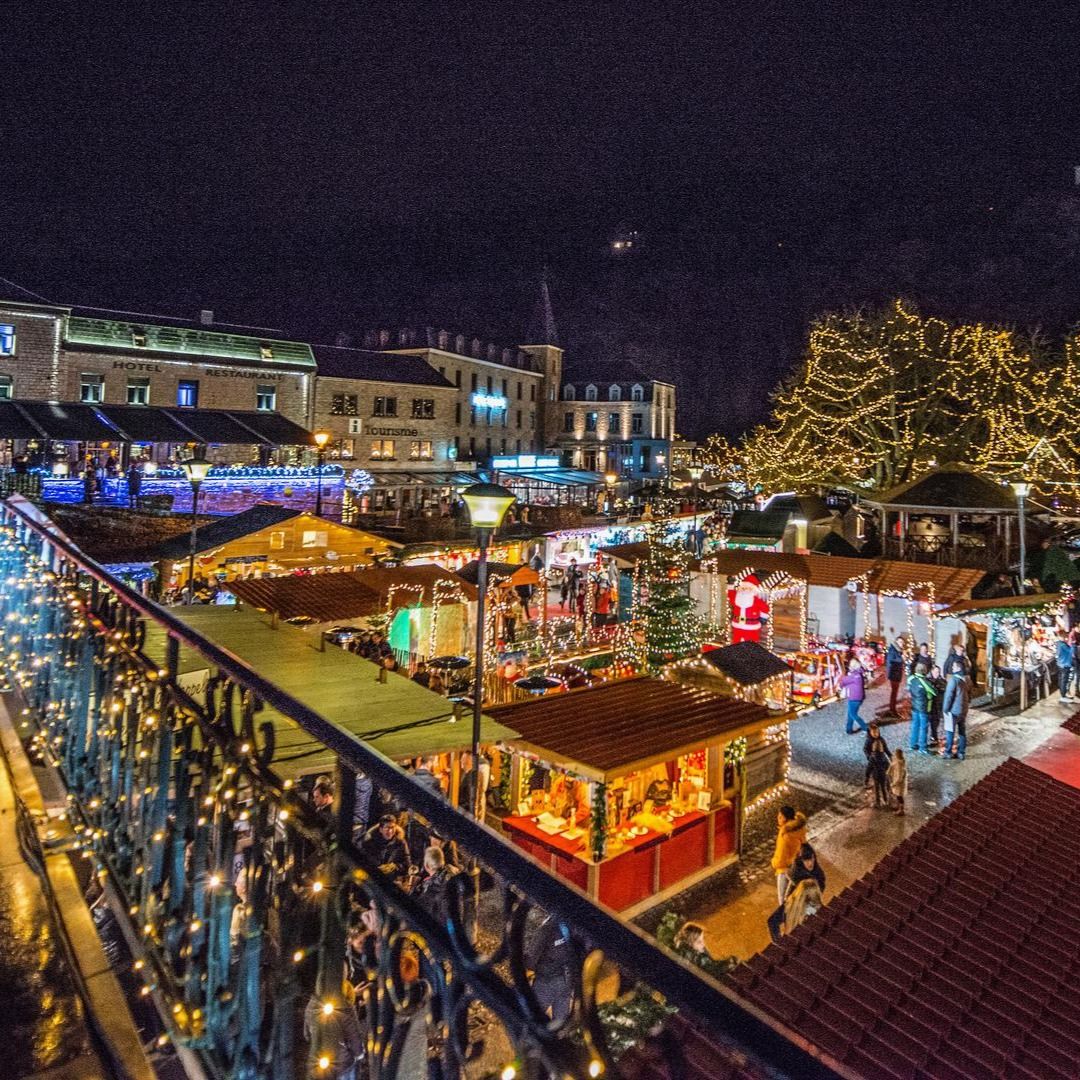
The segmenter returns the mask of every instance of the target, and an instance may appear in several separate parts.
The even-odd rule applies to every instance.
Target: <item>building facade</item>
[[[556,442],[565,464],[573,468],[614,474],[627,481],[658,480],[670,470],[670,452],[675,430],[675,385],[650,378],[627,363],[597,362],[568,369],[562,382],[559,403],[561,418]]]

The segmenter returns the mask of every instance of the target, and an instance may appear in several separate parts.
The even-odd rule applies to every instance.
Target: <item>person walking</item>
[[[891,794],[896,803],[895,813],[902,816],[905,812],[905,803],[908,786],[908,775],[905,757],[902,749],[898,746],[887,769],[887,777]]]
[[[1068,636],[1065,631],[1059,631],[1057,635],[1056,648],[1056,659],[1058,671],[1058,678],[1059,698],[1062,703],[1068,703],[1075,700],[1069,693],[1072,678],[1073,656],[1073,649],[1068,640]]]
[[[846,734],[854,734],[856,727],[864,731],[868,730],[867,726],[860,716],[860,710],[865,699],[866,688],[862,666],[857,659],[849,660],[848,671],[839,681],[839,690],[842,697],[846,698],[847,703],[846,722]]]
[[[771,862],[776,878],[778,903],[782,904],[786,895],[791,864],[807,838],[807,819],[805,814],[797,811],[791,805],[782,805],[777,816],[777,834],[774,852]]]
[[[929,667],[919,662],[908,679],[908,690],[911,703],[911,726],[909,747],[911,751],[924,754],[928,754],[927,741],[931,700],[936,692],[928,677]]]
[[[904,650],[905,643],[903,637],[898,637],[887,647],[886,658],[886,672],[890,687],[890,697],[888,707],[883,715],[891,717],[898,717],[898,699],[903,678],[905,665]]]
[[[935,692],[930,701],[930,710],[928,719],[930,735],[929,744],[936,748],[940,745],[940,730],[942,715],[942,706],[944,694],[947,685],[939,666],[935,664],[931,668],[928,680]]]
[[[825,873],[818,861],[813,847],[808,843],[803,843],[789,871],[789,882],[784,898],[767,920],[771,940],[779,943],[781,927],[786,924],[786,909],[792,895],[804,880],[814,880],[822,894],[825,889]],[[794,927],[787,927],[788,931]]]
[[[885,741],[879,732],[872,731],[866,742],[865,749],[870,777],[873,782],[874,790],[874,807],[879,808],[890,804],[887,782],[887,772],[892,756]]]
[[[959,668],[954,668],[949,677],[943,702],[943,713],[946,718],[946,744],[944,754],[946,758],[955,757],[963,761],[966,753],[966,720],[970,704],[971,684],[967,674]],[[956,749],[954,754],[954,733],[956,737]]]

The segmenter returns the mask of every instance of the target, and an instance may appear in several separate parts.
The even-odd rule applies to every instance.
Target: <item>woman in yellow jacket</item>
[[[777,816],[778,829],[774,854],[771,864],[776,876],[778,903],[783,905],[788,885],[788,871],[796,855],[807,838],[807,819],[805,813],[797,812],[791,805],[782,805]]]

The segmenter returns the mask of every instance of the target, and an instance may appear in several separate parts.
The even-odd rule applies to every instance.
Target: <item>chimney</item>
[[[199,311],[199,316],[198,320],[201,325],[208,326],[213,324],[214,320],[214,315],[213,310],[203,309]]]

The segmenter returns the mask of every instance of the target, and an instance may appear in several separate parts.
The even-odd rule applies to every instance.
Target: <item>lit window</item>
[[[587,412],[585,415],[585,430],[588,432],[595,432],[597,428],[598,413],[594,412]]]
[[[270,550],[283,550],[285,546],[285,532],[281,530],[276,530],[271,532],[269,539],[269,546]]]
[[[410,460],[432,460],[433,456],[432,443],[430,440],[412,440],[410,444]]]
[[[198,404],[199,383],[195,380],[180,380],[178,384],[177,399],[177,406],[181,408],[196,408]]]
[[[573,400],[575,396],[575,388],[571,383],[564,386],[563,394],[564,400]]]
[[[12,376],[5,374],[0,374],[0,400],[10,400],[13,395],[13,381]]]
[[[325,548],[328,544],[328,534],[326,530],[304,530],[302,533],[301,544],[302,548],[308,549],[313,548]]]
[[[412,399],[412,418],[417,419],[426,419],[434,417],[434,399]]]
[[[260,359],[267,360],[273,359],[273,349],[271,345],[265,342],[259,344]]]
[[[11,356],[15,355],[16,334],[14,325],[10,324],[0,324],[0,356]]]
[[[277,391],[276,386],[270,384],[258,384],[256,388],[256,409],[259,411],[276,411],[276,406]]]
[[[150,394],[150,378],[129,378],[127,384],[126,401],[127,405],[148,405]]]
[[[139,347],[145,347],[147,343],[147,335],[145,330],[141,327],[132,327],[131,333],[133,345]]]
[[[397,401],[396,397],[387,397],[379,396],[374,398],[373,403],[373,415],[377,417],[397,417]]]
[[[358,416],[358,396],[355,394],[339,393],[332,396],[330,414],[338,416]]]
[[[103,400],[103,376],[95,373],[82,373],[80,377],[80,395],[79,400],[84,403],[93,404],[100,404]]]
[[[644,399],[644,394],[643,387],[639,384],[634,384],[631,390],[631,400],[635,402],[642,402]]]
[[[621,400],[621,389],[618,384],[611,384],[609,387],[609,401],[615,402]]]
[[[377,439],[372,441],[370,456],[372,460],[392,460],[395,456],[395,444],[394,440]]]
[[[620,413],[609,413],[608,418],[608,430],[611,435],[617,435],[621,428]]]
[[[341,440],[337,445],[338,451],[338,458],[350,460],[355,457],[355,440],[350,438]]]
[[[597,401],[597,386],[590,384],[585,387],[585,401]]]

